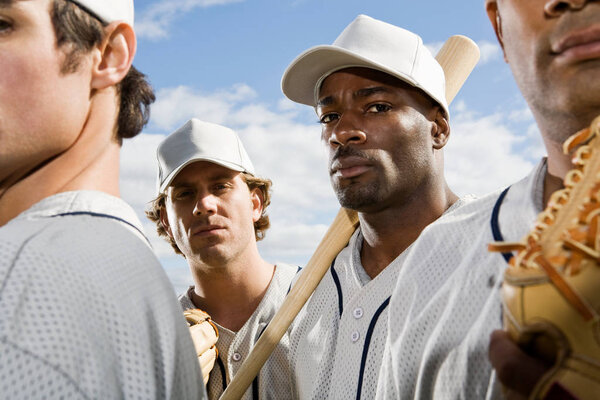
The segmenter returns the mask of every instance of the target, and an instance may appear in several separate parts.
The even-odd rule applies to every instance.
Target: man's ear
[[[450,134],[450,126],[447,118],[442,108],[438,106],[437,108],[435,119],[432,126],[432,138],[433,148],[436,150],[440,150],[445,146],[448,141]]]
[[[107,36],[96,50],[92,76],[92,88],[97,89],[104,89],[115,85],[122,81],[130,70],[136,50],[136,37],[133,28],[128,24],[121,22],[113,22],[104,28]]]
[[[160,218],[160,222],[165,230],[168,236],[172,239],[173,239],[173,237],[169,222],[168,223],[168,218],[166,210],[164,206],[160,208],[159,212]]]
[[[263,191],[258,188],[254,188],[251,192],[251,199],[253,210],[252,214],[253,218],[253,222],[257,222],[261,218],[263,209],[264,201]]]
[[[502,49],[505,61],[507,61],[506,54],[504,50],[503,38],[502,23],[502,19],[498,7],[497,0],[486,0],[486,10],[489,19],[495,32],[498,42]]]

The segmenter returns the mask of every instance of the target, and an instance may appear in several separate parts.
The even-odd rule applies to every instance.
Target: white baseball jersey
[[[294,375],[293,384],[294,398],[305,399],[374,399],[387,332],[387,317],[389,300],[402,266],[410,247],[389,264],[381,273],[371,280],[362,266],[360,255],[363,239],[360,228],[353,234],[348,245],[339,253],[332,266],[294,322],[290,338],[290,361]],[[457,209],[466,200],[458,200],[447,212]]]
[[[489,338],[492,331],[502,327],[500,287],[507,262],[502,254],[487,252],[487,245],[495,240],[519,241],[528,233],[543,205],[543,185],[546,165],[544,160],[523,180],[511,186],[501,203],[499,191],[464,206],[453,213],[442,217],[423,232],[406,260],[390,302],[389,321],[389,334],[379,379],[377,399],[470,399],[501,398],[500,389],[488,359]],[[492,227],[497,231],[494,239]]]
[[[133,210],[121,200],[100,192],[80,191],[62,193],[46,198],[21,214],[0,229],[0,397],[7,399],[63,398],[70,399],[203,399],[205,395],[197,359],[191,339],[171,285],[141,231],[141,225]]]
[[[219,331],[219,338],[217,344],[218,358],[213,369],[210,374],[207,386],[208,398],[212,400],[218,400],[243,363],[252,348],[281,305],[290,289],[293,279],[301,268],[285,264],[278,263],[273,277],[265,294],[255,311],[238,332],[234,332],[221,326],[215,322]],[[288,361],[289,335],[285,334],[251,385],[242,398],[246,400],[271,399],[284,399],[289,398],[291,373]],[[179,297],[183,310],[197,308],[190,299],[190,292],[193,287]]]

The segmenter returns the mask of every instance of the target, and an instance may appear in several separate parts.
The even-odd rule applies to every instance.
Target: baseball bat
[[[254,346],[252,350],[219,400],[239,400],[243,396],[247,389],[308,299],[312,294],[327,271],[336,256],[346,245],[358,225],[358,214],[354,211],[342,208],[338,213],[315,252],[307,264],[278,311]],[[470,39],[464,36],[458,35],[449,38],[437,54],[436,58],[444,70],[446,81],[446,98],[449,105],[464,83],[479,60],[479,50],[476,44]]]

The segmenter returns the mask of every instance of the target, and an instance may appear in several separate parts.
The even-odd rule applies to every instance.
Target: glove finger
[[[204,323],[194,325],[189,328],[190,332],[196,351],[196,355],[201,355],[216,344],[218,338],[215,333],[215,331],[211,324],[206,322]]]
[[[202,323],[203,322],[210,319],[210,315],[205,312],[199,309],[189,309],[184,311],[184,315],[187,321],[190,325]]]
[[[214,366],[217,356],[216,348],[209,348],[209,350],[198,356],[198,359],[200,364],[203,377],[205,384],[207,383],[209,375]]]

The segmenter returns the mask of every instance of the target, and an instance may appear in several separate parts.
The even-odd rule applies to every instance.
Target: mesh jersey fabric
[[[292,381],[294,398],[305,399],[374,399],[387,331],[387,305],[406,256],[409,252],[410,246],[385,268],[381,273],[371,280],[365,272],[360,259],[360,251],[363,240],[360,228],[353,235],[348,244],[338,255],[334,263],[292,325],[290,337],[290,361],[294,375]],[[467,199],[460,199],[446,212],[451,212],[465,203]]]
[[[99,399],[201,399],[205,397],[198,363],[187,327],[168,279],[140,231],[140,224],[133,210],[121,200],[100,192],[79,191],[63,193],[46,198],[21,214],[0,229],[0,379],[1,397],[11,399],[38,398]]]
[[[208,398],[212,400],[216,400],[223,394],[224,388],[233,378],[250,352],[256,342],[281,305],[289,290],[293,280],[299,271],[299,267],[278,263],[271,281],[263,298],[255,311],[238,332],[234,332],[221,326],[215,321],[219,331],[219,338],[217,344],[221,366],[218,360],[211,372],[207,386]],[[253,397],[253,389],[251,385],[242,398],[243,400],[274,399],[285,399],[290,398],[290,380],[291,374],[288,361],[289,335],[286,333],[262,368],[258,377],[258,398]],[[183,310],[197,308],[190,299],[190,292],[193,286],[178,298]]]
[[[493,208],[499,196],[499,191],[470,203],[451,214],[444,216],[425,229],[406,260],[390,302],[388,329],[389,333],[377,388],[377,399],[489,399],[502,398],[501,391],[488,359],[489,337],[492,331],[502,327],[500,289],[503,273],[507,265],[501,254],[487,252],[487,244],[494,241],[490,223]],[[542,208],[543,186],[546,164],[543,160],[528,176],[511,187],[500,209],[499,226],[506,241],[518,241],[528,232]]]

